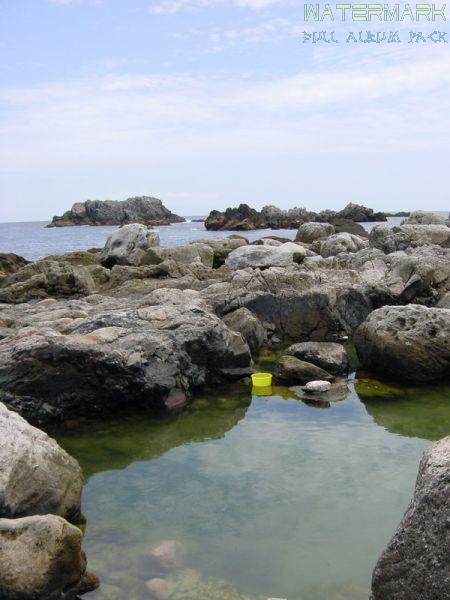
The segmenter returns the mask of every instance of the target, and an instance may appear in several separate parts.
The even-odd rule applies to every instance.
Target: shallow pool
[[[173,600],[245,600],[256,597],[295,600],[360,600],[368,598],[372,570],[378,556],[398,524],[411,496],[420,458],[427,444],[450,433],[450,387],[406,388],[384,385],[360,375],[356,383],[351,381],[347,398],[328,407],[307,405],[286,388],[274,388],[272,396],[252,396],[249,386],[238,385],[199,396],[182,413],[157,420],[145,414],[94,423],[77,423],[74,429],[57,434],[58,441],[81,462],[86,478],[82,510],[87,518],[85,545],[91,570],[99,574],[104,586],[85,597],[94,600],[143,600],[153,598],[144,583],[155,575],[170,580]],[[156,574],[148,555],[153,545],[165,539],[181,541],[186,553],[184,565],[174,573]]]

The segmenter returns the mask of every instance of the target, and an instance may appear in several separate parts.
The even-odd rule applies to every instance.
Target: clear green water
[[[368,599],[371,573],[378,556],[395,529],[411,497],[420,457],[429,443],[450,433],[450,388],[399,388],[364,379],[354,385],[350,381],[348,398],[325,409],[305,404],[286,388],[274,388],[274,396],[262,397],[252,396],[249,388],[242,385],[212,392],[194,400],[184,412],[158,421],[142,414],[79,427],[57,435],[58,441],[79,460],[87,477],[82,508],[88,520],[85,541],[90,568],[100,576],[104,587],[85,597],[94,600],[143,600],[152,598],[143,583],[153,575],[147,553],[152,544],[165,539],[180,540],[186,549],[185,570],[174,574],[178,587],[173,600],[238,600],[273,597],[294,600],[357,600]]]

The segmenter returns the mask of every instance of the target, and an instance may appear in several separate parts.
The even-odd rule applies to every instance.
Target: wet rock
[[[162,225],[177,222],[185,222],[184,218],[170,212],[159,199],[145,196],[129,198],[124,201],[107,201],[91,200],[75,203],[70,210],[65,212],[62,216],[54,216],[51,223],[46,227],[56,227],[82,225],[122,225],[132,223],[138,223],[146,225]]]
[[[0,597],[10,600],[61,600],[62,594],[77,590],[85,574],[86,566],[86,559],[81,547],[82,535],[80,531],[62,518],[54,515],[43,515],[14,519],[0,519]]]
[[[434,600],[447,598],[450,587],[448,516],[450,512],[450,436],[434,444],[426,450],[421,461],[413,497],[397,530],[379,559],[374,569],[372,581],[372,600]]]
[[[80,514],[81,493],[83,483],[81,469],[76,460],[68,455],[56,442],[46,434],[28,424],[23,418],[0,403],[0,516],[11,518],[50,513],[62,516],[70,520],[78,518]]]
[[[310,363],[298,359],[293,356],[288,356],[286,355],[281,357],[277,363],[274,371],[274,375],[277,381],[286,385],[305,384],[314,380],[322,380],[331,381],[333,380],[333,376],[322,369]]]
[[[387,306],[374,311],[357,330],[355,336],[355,344],[359,359],[364,366],[378,372],[386,377],[420,383],[445,379],[450,377],[450,309],[431,308],[415,305],[407,306]]]
[[[158,578],[152,578],[145,583],[147,588],[155,599],[156,600],[169,600],[172,596],[174,591],[174,587],[172,583],[164,579]]]
[[[335,233],[335,229],[333,225],[325,223],[306,222],[302,224],[298,230],[295,241],[302,242],[308,244],[310,244],[315,241],[325,239],[331,235]]]
[[[317,381],[311,381],[306,384],[303,389],[306,393],[311,394],[318,394],[322,393],[327,392],[331,389],[331,383],[328,381],[315,380]]]
[[[100,580],[95,573],[86,571],[82,578],[80,582],[75,588],[72,594],[67,594],[68,600],[73,600],[71,599],[85,594],[100,588]]]
[[[233,270],[243,269],[248,267],[253,268],[266,268],[274,266],[281,267],[290,265],[296,262],[300,262],[306,257],[306,250],[301,246],[292,242],[289,242],[276,247],[272,246],[262,245],[255,246],[253,245],[243,246],[231,252],[225,262],[228,267]]]
[[[349,364],[347,354],[345,349],[341,344],[329,342],[303,342],[292,345],[286,350],[285,354],[289,355],[313,364],[332,374],[337,375],[347,373],[349,368]]]
[[[242,308],[225,315],[223,318],[224,323],[232,330],[241,333],[248,344],[253,356],[261,349],[261,348],[267,340],[267,333],[261,322],[251,311],[246,308]]]
[[[149,555],[152,567],[155,568],[169,571],[181,568],[184,562],[185,556],[185,550],[183,545],[179,542],[175,540],[165,540],[155,545],[150,551]]]
[[[109,236],[102,253],[102,261],[103,265],[109,268],[115,265],[119,265],[138,266],[148,264],[146,258],[150,248],[158,246],[160,242],[158,234],[154,231],[143,225],[136,223],[131,223],[120,228]]]
[[[323,258],[325,258],[336,255],[343,252],[356,252],[368,246],[368,244],[366,240],[358,236],[347,233],[338,233],[329,237],[320,244],[320,253]]]

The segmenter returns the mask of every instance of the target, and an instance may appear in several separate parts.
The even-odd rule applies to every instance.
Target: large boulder
[[[28,261],[22,257],[16,254],[12,253],[0,253],[0,282],[10,275],[14,273],[19,269],[26,265]]]
[[[354,340],[359,359],[364,366],[388,377],[419,383],[432,382],[450,378],[450,309],[430,308],[418,305],[387,306],[374,311],[368,317],[357,329]]]
[[[232,330],[241,333],[245,340],[246,340],[253,355],[258,352],[267,340],[267,333],[259,319],[249,310],[243,307],[232,312],[224,316],[223,319],[224,323]]]
[[[296,262],[300,262],[306,257],[306,250],[301,246],[292,242],[287,242],[279,246],[253,245],[243,246],[232,251],[228,256],[225,262],[228,267],[233,270],[243,269],[248,267],[253,268],[257,268],[282,267],[290,265]]]
[[[409,217],[402,221],[401,225],[408,224],[416,224],[427,225],[431,224],[446,225],[447,223],[445,217],[434,212],[422,211],[418,210],[410,213]]]
[[[306,243],[306,244],[310,244],[315,241],[325,239],[336,232],[333,225],[326,223],[307,222],[302,224],[299,228],[296,236],[295,241]]]
[[[86,557],[81,547],[82,539],[81,531],[60,517],[53,515],[44,515],[12,519],[0,519],[0,598],[10,600],[61,600],[65,598],[75,598],[86,574]],[[95,579],[93,585],[86,589],[86,585],[83,585],[83,591],[90,591],[99,585]]]
[[[231,251],[242,246],[248,245],[248,240],[245,238],[237,235],[234,237],[230,236],[225,238],[202,238],[191,241],[190,244],[203,244],[212,248],[213,252],[213,267],[218,268],[224,264],[226,259]]]
[[[421,461],[413,497],[397,530],[380,557],[373,572],[371,600],[442,600],[449,597],[450,579],[449,556],[450,556],[448,519],[450,512],[450,435],[427,449]]]
[[[75,203],[70,210],[65,212],[62,216],[54,216],[51,223],[46,227],[55,227],[85,225],[122,225],[132,223],[140,223],[146,225],[166,225],[176,222],[185,222],[184,218],[170,212],[163,204],[161,200],[151,197],[144,196],[128,198],[124,201],[107,201],[91,200]]]
[[[348,372],[349,364],[347,354],[345,348],[341,344],[329,342],[304,342],[291,345],[286,351],[285,354],[313,364],[334,375],[343,374]]]
[[[410,247],[417,247],[427,245],[434,245],[446,248],[450,248],[450,228],[445,225],[433,224],[426,225],[420,224],[406,224],[399,227],[390,228],[382,226],[375,226],[370,233],[369,239],[371,247],[378,248],[387,254],[401,250],[405,250]]]
[[[81,494],[83,482],[81,469],[77,461],[66,453],[55,441],[42,431],[31,426],[23,418],[0,403],[0,517],[11,518],[50,513],[62,516],[70,520],[77,519],[80,515]]]
[[[364,206],[353,203],[349,203],[340,211],[337,214],[338,217],[350,220],[357,222],[364,222],[387,221],[385,213],[380,212],[376,212],[372,209]]]
[[[102,255],[102,261],[105,266],[110,267],[117,265],[127,265],[138,266],[148,264],[146,257],[150,248],[159,246],[159,237],[156,232],[141,224],[133,223],[120,228],[109,236],[105,245]]]
[[[354,253],[368,246],[368,241],[358,236],[347,233],[344,232],[332,235],[322,242],[320,246],[320,255],[325,258],[337,255],[343,252]]]
[[[363,226],[356,222],[352,220],[345,218],[335,216],[330,218],[330,222],[333,226],[336,233],[349,233],[364,238],[368,238],[369,236],[368,232]]]
[[[300,360],[293,356],[283,355],[278,361],[274,371],[274,375],[277,381],[286,385],[306,384],[311,381],[318,380],[332,381],[333,377],[331,374],[311,363]]]

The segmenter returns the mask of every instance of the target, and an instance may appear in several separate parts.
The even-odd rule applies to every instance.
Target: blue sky
[[[68,209],[73,202],[89,199],[119,199],[143,194],[160,196],[169,208],[181,214],[201,214],[246,202],[258,208],[270,203],[281,207],[304,206],[310,209],[340,208],[350,201],[363,203],[380,210],[424,209],[449,210],[447,176],[450,145],[450,44],[407,44],[409,29],[449,31],[448,23],[422,24],[309,24],[303,23],[303,3],[289,0],[0,0],[0,221],[47,219]],[[349,30],[398,29],[405,42],[391,45],[344,44]],[[341,44],[302,44],[303,30],[334,29]]]

